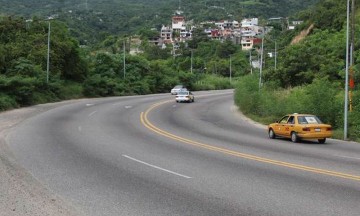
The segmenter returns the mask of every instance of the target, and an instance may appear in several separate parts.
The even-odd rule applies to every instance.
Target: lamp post
[[[229,59],[230,63],[230,67],[229,70],[230,68],[229,72],[230,70],[230,74],[229,79],[231,84],[232,78],[232,61],[231,54],[229,58],[231,59]]]
[[[261,46],[261,52],[260,67],[259,82],[259,89],[260,91],[262,81],[261,78],[262,80],[262,75],[263,61],[263,57],[264,41],[264,31],[263,34]]]
[[[277,44],[275,40],[275,72],[277,69]]]
[[[249,57],[249,61],[251,74],[253,74],[252,65],[252,51],[250,48]]]
[[[124,39],[123,46],[123,77],[125,80],[126,72],[126,47],[125,46],[126,44]]]
[[[347,16],[346,35],[346,65],[345,84],[345,90],[344,117],[344,140],[347,140],[347,130],[348,125],[347,121],[348,115],[348,86],[349,80],[348,82],[349,68],[349,26],[350,8],[350,0],[347,0]]]
[[[193,72],[193,51],[191,48],[191,75]]]
[[[49,23],[51,23],[49,20],[48,25],[48,43],[47,58],[47,68],[46,83],[50,82],[49,81],[49,72],[50,56],[50,42],[51,28],[51,24]]]

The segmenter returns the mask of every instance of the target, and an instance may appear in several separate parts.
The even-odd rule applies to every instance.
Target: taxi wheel
[[[299,141],[299,139],[296,133],[297,132],[292,132],[291,135],[291,141],[295,143]]]
[[[318,139],[318,141],[320,144],[324,144],[326,140],[326,138],[322,139]]]
[[[270,128],[269,133],[269,138],[274,139],[276,138],[276,136],[272,128],[271,130]]]

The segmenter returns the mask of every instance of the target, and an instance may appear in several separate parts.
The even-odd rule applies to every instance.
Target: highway
[[[309,141],[294,143],[287,139],[269,139],[266,130],[263,126],[254,124],[235,110],[233,102],[233,89],[232,90],[195,92],[195,103],[176,103],[174,97],[169,94],[103,98],[75,101],[49,110],[30,117],[12,129],[6,140],[17,161],[42,184],[64,199],[91,216],[108,215],[177,215],[210,216],[228,215],[321,216],[337,215],[346,216],[360,215],[360,143],[328,139],[324,145]]]

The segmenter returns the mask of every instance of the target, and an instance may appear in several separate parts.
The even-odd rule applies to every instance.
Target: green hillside
[[[275,58],[271,58],[265,55],[265,65],[263,70],[261,87],[259,91],[259,74],[248,77],[242,81],[237,90],[236,100],[243,112],[265,123],[271,123],[286,113],[315,113],[324,121],[332,124],[335,129],[335,137],[343,138],[345,87],[346,31],[346,2],[339,0],[321,0],[314,8],[300,12],[299,17],[305,22],[294,31],[288,31],[282,32],[274,31],[265,37],[265,53],[275,51],[275,40],[277,44],[277,55],[275,68]],[[360,95],[359,91],[360,75],[360,45],[358,37],[360,33],[360,14],[359,5],[355,10],[355,31],[353,59],[354,63],[351,68],[354,72],[352,77],[356,87],[351,90],[351,99],[352,111],[349,115],[349,135],[351,139],[360,139]],[[302,39],[295,43],[291,43],[292,39],[301,34]],[[307,34],[302,34],[303,31],[308,29]]]
[[[63,21],[71,28],[71,32],[75,36],[83,43],[91,44],[105,39],[106,36],[114,34],[120,35],[133,34],[143,29],[160,28],[162,24],[168,24],[171,22],[170,18],[179,7],[184,13],[188,20],[193,20],[197,22],[212,20],[233,19],[240,20],[245,17],[257,17],[261,18],[278,17],[286,17],[291,16],[296,12],[316,3],[319,0],[255,0],[251,1],[245,0],[173,0],[155,0],[151,1],[143,0],[44,0],[40,1],[34,0],[0,0],[0,14],[4,16],[23,16],[26,20],[35,16],[41,19],[46,19],[51,16]]]

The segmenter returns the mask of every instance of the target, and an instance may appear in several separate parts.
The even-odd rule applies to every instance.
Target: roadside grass
[[[338,84],[329,81],[325,78],[319,79],[315,79],[312,83],[307,85],[284,89],[277,87],[270,87],[265,84],[259,90],[258,77],[249,75],[240,79],[235,89],[235,95],[234,97],[235,103],[243,114],[255,121],[260,123],[266,125],[280,119],[284,115],[292,113],[304,113],[317,115],[324,123],[331,124],[333,128],[333,138],[342,140],[344,136],[344,123],[343,110],[344,92]],[[360,106],[360,103],[354,104],[354,111],[348,115],[348,140],[360,142],[360,113],[356,108]]]

